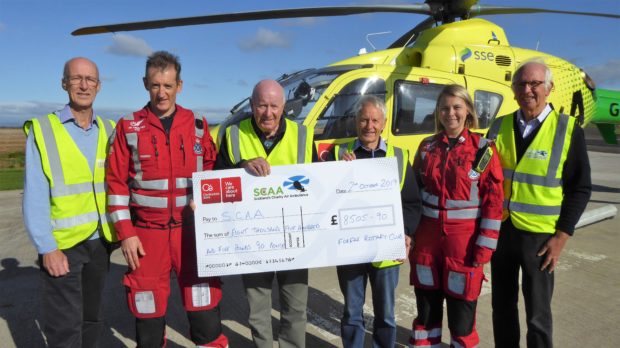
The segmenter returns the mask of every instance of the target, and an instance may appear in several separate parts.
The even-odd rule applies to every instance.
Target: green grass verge
[[[0,172],[0,190],[4,191],[5,190],[12,190],[23,189],[23,183],[24,169],[2,169]]]

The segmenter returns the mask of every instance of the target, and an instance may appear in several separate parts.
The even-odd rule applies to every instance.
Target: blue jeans
[[[363,308],[365,301],[365,292],[368,279],[370,279],[374,316],[373,339],[373,347],[394,347],[396,338],[396,326],[394,314],[395,296],[395,290],[398,283],[400,265],[381,269],[373,267],[370,263],[352,265],[338,266],[337,271],[340,288],[345,298],[344,312],[341,321],[341,334],[344,347],[363,347],[365,332],[363,313]]]

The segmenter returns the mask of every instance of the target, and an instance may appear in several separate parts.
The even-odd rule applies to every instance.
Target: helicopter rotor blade
[[[431,7],[427,4],[411,4],[407,5],[380,5],[324,7],[269,10],[199,16],[125,23],[95,26],[80,28],[71,33],[75,36],[117,32],[122,31],[130,31],[170,27],[233,22],[259,20],[310,17],[316,17],[339,16],[368,13],[381,12],[409,13],[418,14],[431,14]]]
[[[580,15],[602,17],[620,19],[620,15],[605,13],[599,13],[576,11],[554,10],[549,9],[533,8],[509,7],[485,5],[475,5],[470,8],[469,13],[471,17],[486,15],[515,14],[542,13],[552,13],[563,14]]]
[[[404,34],[395,41],[388,47],[389,49],[394,48],[399,48],[405,46],[409,42],[415,40],[420,32],[425,30],[433,26],[437,22],[433,16],[426,17],[426,19]]]

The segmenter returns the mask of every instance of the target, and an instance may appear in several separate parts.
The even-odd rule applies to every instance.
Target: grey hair
[[[553,80],[552,73],[548,66],[545,62],[543,58],[537,57],[538,58],[533,58],[526,61],[521,64],[516,70],[512,80],[512,85],[513,89],[520,80],[522,72],[524,68],[531,65],[535,65],[542,66],[545,73],[545,77],[544,84],[547,91],[551,90]]]
[[[365,105],[369,104],[375,107],[381,111],[384,120],[386,120],[386,106],[384,100],[374,95],[364,95],[359,99],[354,108],[354,114],[356,119],[360,117],[362,110]]]

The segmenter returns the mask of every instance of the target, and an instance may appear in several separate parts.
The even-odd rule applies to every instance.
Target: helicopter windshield
[[[283,86],[286,101],[284,108],[284,116],[296,122],[302,123],[324,92],[335,79],[342,74],[360,67],[358,66],[339,66],[337,67],[329,67],[321,69],[311,69],[303,70],[290,74],[283,75],[276,80]],[[246,118],[250,117],[251,113],[250,98],[248,97],[235,106],[231,111],[231,115],[222,123],[222,129],[232,124],[237,123]]]

